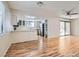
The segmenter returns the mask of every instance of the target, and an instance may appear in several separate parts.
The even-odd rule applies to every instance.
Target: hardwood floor
[[[44,40],[40,39],[36,41],[31,41],[19,43],[12,44],[10,48],[8,50],[5,56],[8,57],[31,57],[29,56],[36,57],[40,57],[38,56],[43,57],[53,57],[51,56],[56,57],[79,57],[79,37],[70,36],[66,36],[64,37],[56,38],[46,39]]]

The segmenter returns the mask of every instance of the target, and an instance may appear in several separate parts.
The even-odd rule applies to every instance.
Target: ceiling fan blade
[[[71,10],[67,11],[63,9],[63,10],[66,14],[67,15],[71,15],[69,14],[73,11]]]
[[[79,13],[73,13],[69,15],[74,15],[79,14]]]
[[[67,11],[63,9],[64,13],[64,14],[69,15],[70,13],[70,11]]]
[[[69,10],[70,12],[74,11],[74,8],[73,8]]]
[[[79,13],[73,13],[76,8],[75,6],[74,8],[73,8],[69,10],[67,10],[63,9],[63,10],[65,13],[63,14],[70,15],[75,15],[79,14]]]

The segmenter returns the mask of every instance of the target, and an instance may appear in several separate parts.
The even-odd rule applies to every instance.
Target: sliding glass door
[[[70,35],[70,21],[60,21],[60,36],[66,35]]]
[[[64,35],[65,33],[65,29],[64,22],[60,22],[60,35]]]
[[[66,26],[65,35],[70,35],[70,22],[65,22],[65,28]]]

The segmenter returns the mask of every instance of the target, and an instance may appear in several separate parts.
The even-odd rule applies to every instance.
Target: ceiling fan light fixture
[[[38,4],[37,5],[40,7],[43,5],[44,5],[44,3],[40,1],[36,3]]]

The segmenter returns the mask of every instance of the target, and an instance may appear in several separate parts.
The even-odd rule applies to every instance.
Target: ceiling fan
[[[44,5],[45,4],[41,1],[38,1],[37,4],[40,8],[43,4]]]
[[[66,10],[62,10],[64,11],[66,15],[75,15],[79,14],[79,13],[75,12],[74,13],[74,8],[71,9],[67,11]]]

